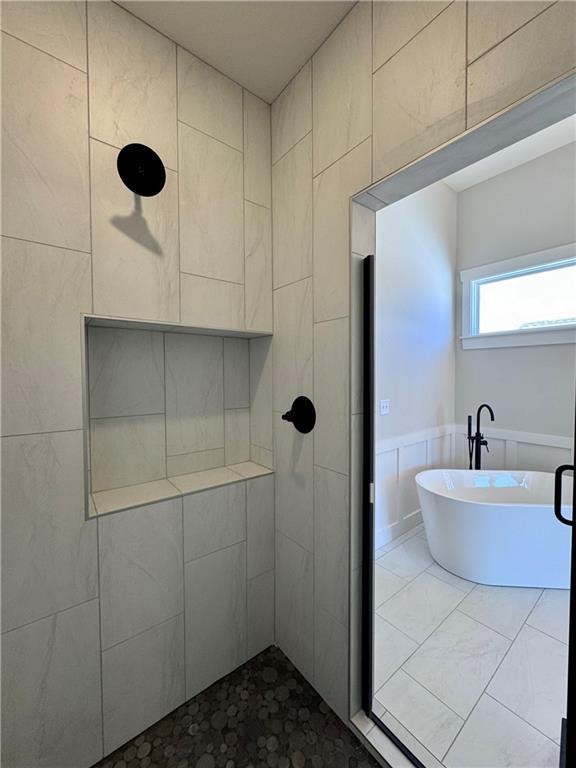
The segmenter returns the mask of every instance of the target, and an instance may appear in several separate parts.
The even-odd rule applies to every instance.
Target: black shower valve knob
[[[305,396],[299,396],[293,401],[291,409],[282,415],[282,419],[292,423],[296,430],[304,434],[311,432],[315,425],[316,421],[316,413],[315,408],[311,400]]]

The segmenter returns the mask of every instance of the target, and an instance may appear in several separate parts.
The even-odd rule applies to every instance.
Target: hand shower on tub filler
[[[467,434],[469,457],[469,469],[473,468],[477,470],[481,469],[481,450],[484,445],[489,453],[488,442],[480,431],[480,423],[481,413],[483,409],[487,409],[490,413],[491,421],[495,421],[494,411],[490,405],[485,403],[478,406],[476,417],[476,433],[472,436],[472,416],[468,414],[467,421],[468,429]]]

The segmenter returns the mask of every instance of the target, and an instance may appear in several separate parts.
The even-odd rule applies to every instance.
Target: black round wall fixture
[[[311,432],[315,425],[316,421],[316,413],[315,408],[311,400],[305,396],[298,396],[293,402],[291,410],[282,415],[282,419],[292,423],[297,431],[305,434]]]
[[[124,184],[134,193],[140,196],[148,197],[157,195],[164,187],[166,179],[166,173],[163,162],[154,150],[142,144],[132,143],[123,147],[120,151],[117,158],[117,170]]]

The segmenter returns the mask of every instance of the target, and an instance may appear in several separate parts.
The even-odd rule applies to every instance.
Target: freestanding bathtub
[[[532,471],[433,469],[417,473],[416,481],[427,540],[433,558],[445,569],[465,579],[489,585],[553,588],[569,588],[570,568],[570,527],[562,524],[556,519],[553,509],[554,474]],[[563,488],[562,514],[571,519],[572,479],[565,477]]]

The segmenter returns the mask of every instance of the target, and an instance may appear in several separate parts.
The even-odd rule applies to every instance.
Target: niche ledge
[[[273,335],[270,329],[262,330],[235,328],[225,328],[210,326],[195,326],[159,321],[149,321],[117,317],[94,315],[83,315],[85,326],[98,327],[117,328],[131,330],[145,330],[175,333],[210,335],[243,338],[256,338]]]
[[[241,482],[274,473],[272,469],[250,461],[197,472],[110,490],[99,491],[91,494],[90,515],[92,517],[116,512],[184,496],[219,487]]]

